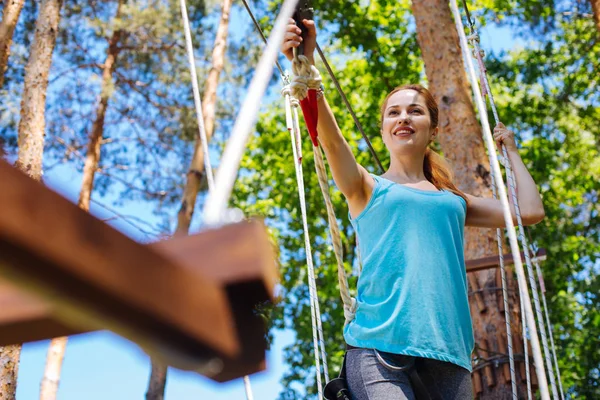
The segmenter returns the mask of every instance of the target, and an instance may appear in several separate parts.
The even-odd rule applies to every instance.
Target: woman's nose
[[[406,112],[402,112],[399,117],[399,122],[400,124],[405,123],[410,123],[410,117],[408,113]]]

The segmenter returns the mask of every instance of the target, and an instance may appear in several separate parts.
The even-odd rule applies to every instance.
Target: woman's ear
[[[433,131],[430,138],[430,143],[434,142],[436,139],[439,131],[439,127],[436,127]]]

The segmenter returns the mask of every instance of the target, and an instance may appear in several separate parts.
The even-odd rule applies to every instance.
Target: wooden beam
[[[468,260],[466,262],[466,267],[467,273],[474,272],[487,269],[499,267],[499,258],[496,254],[496,256],[485,257],[480,259]],[[545,260],[546,254],[546,249],[539,249],[537,254],[535,256],[539,262]],[[514,262],[512,253],[504,254],[504,261],[505,265],[512,265]],[[521,255],[522,261],[526,257],[522,251]]]
[[[51,305],[19,289],[5,281],[0,281],[0,346],[29,342],[63,336],[70,336],[75,334],[82,333],[65,325],[54,317],[53,309]]]
[[[257,221],[212,230],[186,238],[162,242],[149,246],[139,244],[78,208],[73,204],[4,163],[0,162],[0,244],[0,270],[4,276],[52,304],[53,308],[32,298],[14,302],[19,295],[9,293],[5,299],[12,307],[12,318],[7,312],[1,320],[7,326],[10,318],[22,326],[41,322],[49,335],[55,331],[61,335],[70,329],[75,332],[98,329],[110,329],[139,344],[150,352],[166,358],[170,365],[186,369],[196,369],[199,361],[215,358],[232,361],[244,354],[240,332],[243,328],[233,320],[242,322],[253,315],[252,307],[235,307],[231,300],[254,305],[271,297],[276,276],[273,252],[263,225]],[[242,299],[241,291],[232,292],[229,283],[246,288]],[[260,359],[264,360],[264,346],[255,345],[253,354],[258,354],[262,348]],[[35,334],[20,340],[37,339]],[[46,317],[54,311],[56,319]]]

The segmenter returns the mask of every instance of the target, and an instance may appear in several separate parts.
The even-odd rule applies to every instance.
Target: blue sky
[[[148,357],[135,345],[109,332],[98,332],[72,338],[69,342],[65,359],[58,396],[59,400],[92,400],[99,399],[124,400],[144,398],[149,375],[150,366]],[[168,380],[166,398],[179,400],[196,399],[246,399],[242,379],[225,384],[216,384],[196,374],[177,371],[172,371]],[[286,368],[283,359],[283,348],[293,342],[295,337],[292,331],[275,332],[275,340],[272,350],[267,354],[268,370],[251,377],[255,399],[268,400],[276,399],[282,388],[279,382]],[[39,398],[39,386],[43,373],[48,342],[38,342],[24,345],[20,365],[17,398],[21,400],[30,400]],[[71,168],[59,167],[54,169],[45,178],[46,184],[75,203],[81,183],[81,176]],[[482,45],[484,49],[500,50],[516,46],[518,42],[512,41],[510,33],[507,29],[489,29],[482,33]],[[134,205],[130,204],[118,209],[122,213],[136,216],[151,223],[160,221],[152,214],[153,208],[142,203]],[[145,241],[143,235],[132,227],[118,220],[112,220],[111,224],[137,240]],[[91,212],[100,218],[108,218],[112,216],[109,212],[93,204]],[[110,195],[101,201],[106,204],[111,204]],[[239,17],[234,14],[232,18]]]

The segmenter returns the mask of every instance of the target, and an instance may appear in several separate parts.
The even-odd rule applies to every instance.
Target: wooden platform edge
[[[165,254],[160,249],[163,244],[143,246],[81,210],[67,200],[0,160],[0,211],[0,268],[5,278],[51,301],[54,307],[50,310],[66,326],[95,329],[109,328],[143,346],[175,345],[179,350],[188,351],[195,356],[218,357],[234,359],[241,353],[237,329],[231,315],[230,294],[217,275],[211,277],[204,271],[194,270],[193,263],[208,265],[207,254],[219,262],[211,269],[221,273],[229,268],[220,268],[223,264],[234,265],[241,260],[254,265],[236,284],[254,279],[253,292],[257,299],[271,298],[276,278],[273,248],[256,255],[267,246],[265,226],[256,222],[244,223],[251,232],[246,237],[255,239],[260,237],[262,241],[238,241],[238,246],[233,246],[229,230],[227,240],[219,242],[213,238],[223,233],[216,229],[202,235],[205,247],[194,246],[198,254],[188,262]],[[36,316],[49,327],[53,319],[44,320],[44,313]],[[240,228],[225,227],[223,231]],[[255,234],[262,230],[262,236]]]
[[[487,269],[495,268],[499,267],[499,257],[497,254],[496,256],[492,256],[476,259],[466,261],[466,267],[467,273],[480,271]],[[546,254],[546,249],[539,249],[537,253],[533,256],[539,261],[545,260]],[[512,265],[514,262],[512,253],[504,254],[504,265]],[[525,258],[525,254],[521,252],[521,258],[524,262]]]

